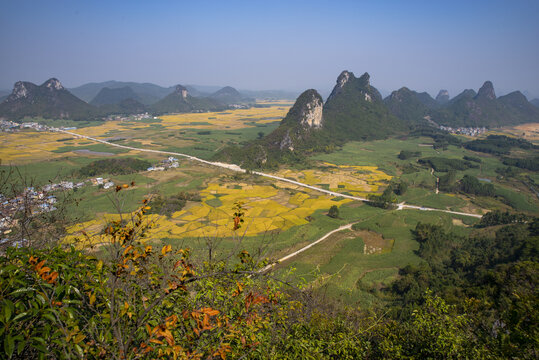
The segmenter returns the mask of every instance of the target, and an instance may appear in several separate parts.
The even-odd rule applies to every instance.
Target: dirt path
[[[264,273],[268,271],[278,264],[283,262],[307,250],[317,244],[325,240],[330,236],[335,233],[352,228],[355,223],[349,223],[351,224],[344,225],[340,227],[329,232],[317,240],[307,245],[302,248],[287,255],[279,259],[275,262],[265,267],[258,272],[260,273]]]

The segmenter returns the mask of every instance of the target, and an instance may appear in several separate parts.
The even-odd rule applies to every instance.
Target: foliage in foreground
[[[49,358],[135,359],[140,358],[218,359],[235,358],[323,359],[400,358],[444,358],[483,357],[485,349],[478,345],[469,327],[472,318],[467,314],[458,314],[454,307],[446,305],[442,299],[427,293],[424,306],[417,308],[409,322],[397,322],[358,312],[335,311],[304,293],[287,293],[271,279],[245,275],[253,264],[249,254],[241,253],[239,261],[227,269],[221,264],[203,269],[192,269],[187,251],[173,251],[167,245],[157,254],[150,248],[124,247],[119,264],[105,263],[73,249],[65,250],[55,248],[50,250],[10,249],[1,262],[0,280],[1,284],[0,299],[3,311],[0,315],[2,350],[3,357],[16,359]]]
[[[10,248],[0,259],[0,357],[11,359],[45,358],[130,359],[403,359],[471,359],[519,357],[518,348],[523,350],[522,357],[534,358],[537,341],[537,293],[535,289],[537,270],[537,221],[500,229],[492,246],[488,247],[489,239],[477,239],[477,243],[447,234],[434,225],[419,224],[415,231],[421,253],[432,270],[416,276],[408,269],[393,289],[402,295],[405,312],[390,319],[386,314],[342,307],[303,288],[294,288],[259,271],[269,262],[242,251],[194,262],[188,249],[174,249],[169,245],[154,247],[144,241],[144,234],[150,225],[145,214],[150,210],[146,200],[129,221],[112,221],[104,231],[110,242],[105,255],[98,257],[70,248],[53,247],[48,249]],[[237,203],[232,217],[234,230],[241,229],[244,212],[241,203]],[[446,287],[451,282],[461,292],[452,297],[454,289]],[[481,287],[485,278],[495,286]],[[461,281],[451,277],[457,270]],[[427,289],[429,285],[444,298]],[[129,186],[116,187],[116,193]],[[495,296],[499,289],[504,297]]]

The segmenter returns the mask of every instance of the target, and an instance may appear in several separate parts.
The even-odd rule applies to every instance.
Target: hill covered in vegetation
[[[81,100],[65,89],[57,79],[51,78],[41,85],[36,85],[32,83],[19,81],[15,84],[12,92],[0,105],[0,118],[4,118],[10,120],[20,120],[26,117],[37,117],[79,120],[85,120],[98,118],[100,114],[97,108]]]
[[[405,123],[390,113],[389,109],[386,107],[378,90],[370,84],[370,76],[367,72],[357,79],[352,72],[343,71],[337,79],[337,83],[324,105],[324,114],[325,122],[324,129],[333,139],[345,141],[354,140],[380,139],[400,132],[404,132],[408,129]]]
[[[432,120],[441,125],[456,127],[494,127],[512,125],[539,121],[539,110],[526,100],[524,95],[518,91],[497,98],[494,91],[493,85],[490,81],[486,81],[476,94],[473,90],[466,90],[448,102],[445,106],[438,110],[430,112]]]
[[[260,139],[254,140],[241,147],[236,146],[228,147],[217,154],[216,159],[230,161],[247,168],[275,167],[282,163],[299,161],[306,155],[329,145],[331,140],[323,130],[325,121],[323,114],[323,100],[316,90],[311,89],[302,93],[287,114],[281,121],[279,127],[271,133]]]
[[[384,99],[384,102],[392,114],[401,119],[411,124],[425,122],[424,117],[430,113],[430,110],[439,108],[440,104],[435,100],[426,92],[418,93],[407,88],[405,87],[393,92],[389,96]]]
[[[181,85],[177,85],[174,91],[151,106],[150,109],[154,114],[177,113],[193,112],[202,111],[220,111],[226,109],[225,105],[211,98],[200,98],[191,96],[186,88]]]
[[[208,96],[208,97],[217,101],[220,103],[228,105],[235,104],[250,103],[254,103],[255,99],[245,97],[239,92],[235,88],[228,86],[222,88]]]
[[[100,90],[98,94],[90,101],[90,104],[97,106],[100,106],[110,104],[117,104],[125,100],[130,99],[135,100],[140,103],[142,99],[128,86],[117,88],[110,88],[106,87]]]
[[[332,151],[338,146],[347,141],[354,140],[379,139],[400,133],[405,133],[409,128],[407,124],[390,113],[377,89],[370,85],[369,76],[366,72],[362,77],[356,78],[353,73],[344,70],[339,76],[332,92],[325,104],[321,96],[313,88],[302,93],[276,130],[261,139],[254,140],[242,147],[228,147],[221,151],[215,158],[236,163],[249,168],[256,167],[275,167],[279,163],[291,163],[300,161],[313,152]]]

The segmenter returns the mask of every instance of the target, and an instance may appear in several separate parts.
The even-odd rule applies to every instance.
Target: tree
[[[334,218],[339,218],[339,210],[337,206],[335,205],[334,205],[330,207],[328,214],[329,217]]]

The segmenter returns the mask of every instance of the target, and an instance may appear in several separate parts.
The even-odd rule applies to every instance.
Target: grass
[[[296,267],[298,274],[319,291],[338,298],[350,303],[355,303],[361,306],[369,306],[380,299],[374,296],[371,292],[388,284],[395,278],[398,269],[408,264],[416,264],[422,260],[414,253],[418,248],[417,242],[413,240],[410,230],[414,228],[418,221],[438,224],[449,230],[462,234],[469,232],[469,228],[453,225],[452,221],[454,217],[443,213],[427,213],[410,210],[396,211],[385,211],[364,205],[353,208],[347,205],[341,207],[340,215],[349,220],[356,218],[359,222],[353,228],[357,230],[367,230],[381,235],[386,239],[394,240],[391,251],[383,251],[372,254],[365,254],[363,247],[365,243],[362,237],[357,237],[352,233],[341,238],[331,239],[310,249],[299,255],[284,267]],[[284,273],[284,268],[279,273]]]

